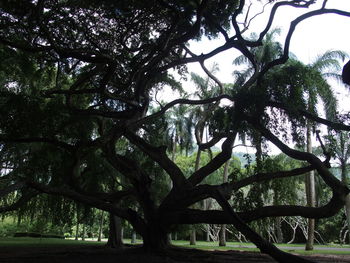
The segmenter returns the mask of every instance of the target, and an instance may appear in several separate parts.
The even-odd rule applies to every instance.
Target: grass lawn
[[[42,247],[55,246],[62,246],[83,245],[104,245],[104,243],[95,241],[79,241],[67,239],[47,238],[41,238],[21,237],[1,237],[0,240],[0,247],[31,247],[31,246],[35,247],[44,246]]]
[[[315,245],[313,251],[305,251],[305,244],[278,244],[277,246],[284,251],[294,253],[306,255],[319,254],[341,255],[342,254],[350,254],[350,245],[336,245],[332,244],[328,245]],[[252,243],[226,242],[227,247],[220,247],[217,242],[213,242],[197,241],[195,246],[190,246],[188,241],[173,241],[173,244],[178,246],[208,250],[228,250],[251,251],[259,251],[259,249],[250,247],[255,245]],[[322,248],[327,248],[336,248],[349,249],[346,251],[342,250],[340,251],[329,249],[331,250],[319,249]]]
[[[78,241],[70,239],[42,238],[18,237],[2,237],[0,240],[0,247],[45,247],[64,246],[87,245],[85,246],[94,245],[92,246],[101,245],[105,245],[105,241],[103,242],[99,242],[91,240],[83,241],[80,240]],[[304,255],[321,254],[339,255],[344,254],[350,254],[350,245],[345,245],[342,246],[338,245],[316,245],[313,251],[304,251],[304,244],[279,244],[278,247],[285,251]],[[177,241],[172,241],[174,245],[182,247],[193,248],[207,250],[228,250],[251,251],[260,251],[256,248],[252,248],[253,244],[251,243],[227,242],[227,247],[219,247],[217,242],[213,242],[197,241],[197,244],[194,246],[190,246],[188,241],[182,240]],[[336,248],[346,248],[349,249],[345,251],[329,250],[319,250],[323,247]],[[130,244],[130,239],[125,239],[124,242],[126,244]],[[143,241],[137,240],[138,245]]]

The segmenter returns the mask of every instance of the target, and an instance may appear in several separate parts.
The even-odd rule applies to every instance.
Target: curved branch
[[[237,214],[244,222],[248,223],[257,220],[269,217],[290,216],[301,216],[301,217],[318,219],[330,217],[338,213],[343,206],[342,201],[336,197],[334,195],[326,205],[319,207],[310,207],[289,205],[273,206],[268,206],[242,212],[237,212]],[[184,209],[179,211],[172,211],[167,214],[166,217],[171,223],[178,224],[198,224],[202,223],[215,224],[232,224],[232,220],[223,210],[210,210],[188,209]]]
[[[234,97],[231,96],[226,94],[224,94],[219,96],[211,98],[201,100],[181,99],[177,99],[167,104],[159,111],[151,115],[147,116],[143,118],[129,123],[130,126],[134,126],[138,125],[143,124],[162,115],[169,109],[174,106],[178,104],[199,105],[208,104],[219,101],[223,99],[227,99],[233,101],[234,101]]]
[[[231,184],[233,191],[236,191],[241,188],[251,184],[254,183],[266,181],[279,178],[283,178],[301,175],[305,173],[309,172],[315,169],[315,167],[314,167],[310,165],[310,166],[299,168],[294,169],[289,171],[281,171],[269,173],[259,173],[252,176],[250,176],[239,181],[235,182]]]
[[[193,173],[188,179],[188,180],[193,186],[198,184],[201,182],[208,176],[213,172],[222,166],[225,162],[231,158],[232,153],[232,149],[235,139],[237,133],[235,131],[235,133],[227,137],[227,138],[222,145],[222,152],[221,152],[206,165],[202,167],[198,170]]]
[[[261,42],[267,33],[270,29],[274,20],[275,15],[279,7],[280,8],[282,6],[291,6],[299,8],[308,8],[312,3],[313,5],[314,1],[308,1],[302,5],[299,2],[301,1],[281,1],[283,2],[279,2],[274,5],[271,10],[268,22],[265,28],[260,34],[258,42]]]
[[[125,132],[125,136],[130,142],[134,144],[138,147],[151,158],[159,164],[169,175],[174,184],[175,188],[184,188],[188,184],[186,179],[182,172],[176,164],[169,159],[166,153],[166,147],[155,147],[149,144],[144,140],[131,132]]]
[[[55,195],[65,196],[66,197],[85,204],[95,207],[102,210],[110,212],[125,219],[129,219],[130,217],[126,210],[120,209],[116,207],[113,203],[108,203],[101,200],[97,198],[77,192],[66,187],[54,187],[46,185],[32,181],[27,181],[26,184],[30,187],[40,192]]]
[[[218,134],[214,136],[211,140],[206,143],[203,143],[199,144],[199,150],[204,150],[208,149],[213,146],[217,143],[222,139],[228,136],[228,133],[220,133],[222,134]]]
[[[285,63],[288,60],[289,56],[289,52],[290,42],[297,25],[304,20],[311,17],[324,14],[336,14],[350,17],[350,12],[346,12],[341,10],[335,9],[320,9],[318,10],[314,10],[300,16],[291,22],[290,27],[285,40],[284,49],[283,55],[279,58],[269,63],[262,69],[260,73],[260,77],[264,75],[268,70],[277,65]],[[312,1],[306,1],[309,2],[314,2]]]

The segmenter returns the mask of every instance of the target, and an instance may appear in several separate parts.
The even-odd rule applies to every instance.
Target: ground
[[[147,254],[139,248],[111,249],[104,246],[86,246],[76,245],[78,246],[36,247],[4,247],[0,248],[0,262],[5,263],[72,263],[94,263],[98,262],[109,263],[135,263],[139,262],[146,263],[183,263],[187,262],[192,263],[233,263],[237,262],[242,263],[271,263],[275,262],[270,256],[254,252],[224,251],[206,251],[193,249],[175,248],[155,254]],[[350,255],[314,255],[306,257],[316,262],[329,263],[350,263]]]

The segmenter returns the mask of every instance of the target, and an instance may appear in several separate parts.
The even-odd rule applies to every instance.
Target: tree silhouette
[[[335,14],[350,17],[350,12],[325,8],[326,0],[322,8],[309,11],[292,21],[280,56],[259,67],[256,56],[250,49],[261,45],[264,38],[270,30],[276,11],[285,6],[301,9],[312,7],[315,1],[268,1],[272,8],[267,25],[255,40],[245,39],[239,24],[241,12],[245,12],[245,1],[177,1],[113,1],[109,0],[61,1],[3,1],[0,10],[2,19],[0,38],[1,48],[19,60],[7,65],[10,76],[1,69],[1,100],[0,137],[2,154],[10,156],[10,171],[1,177],[1,198],[15,191],[21,194],[12,203],[0,208],[4,211],[13,209],[34,196],[29,193],[59,195],[111,213],[128,221],[143,238],[143,247],[148,250],[169,249],[167,234],[173,225],[203,223],[232,224],[263,251],[280,262],[310,262],[305,259],[281,251],[254,232],[246,223],[260,218],[282,216],[301,216],[309,218],[321,218],[335,215],[344,205],[349,189],[332,175],[328,168],[328,160],[323,161],[311,153],[292,149],[287,144],[288,135],[294,135],[308,119],[326,125],[330,128],[349,131],[347,123],[328,120],[306,110],[303,103],[293,105],[290,100],[301,90],[271,83],[267,86],[268,76],[277,65],[284,64],[288,59],[290,40],[297,25],[310,17],[325,14]],[[254,71],[242,85],[217,96],[203,99],[178,98],[164,105],[155,114],[150,111],[154,101],[153,94],[173,80],[172,73],[176,72],[185,77],[187,63],[202,63],[221,52],[236,49],[252,63]],[[187,177],[169,157],[160,120],[168,110],[180,104],[194,106],[217,103],[223,99],[230,100],[230,105],[216,108],[208,124],[213,138],[199,146],[203,151],[222,139],[221,151],[206,164]],[[237,211],[228,201],[236,190],[254,183],[302,174],[315,169],[333,193],[332,199],[323,207],[308,207],[293,205],[268,206]],[[202,183],[231,158],[237,135],[246,131],[254,131],[278,147],[284,154],[308,164],[304,167],[287,171],[269,172],[235,181],[214,185]],[[213,38],[221,35],[225,43],[206,53],[196,55],[188,46],[188,42],[206,37]],[[110,175],[121,187],[92,192],[85,183],[84,170],[96,175],[96,180],[103,180]],[[210,197],[214,198],[224,210],[203,211],[190,206]],[[35,81],[22,74],[21,58],[30,61],[40,81]],[[99,156],[113,172],[100,176],[96,164],[89,159],[93,155]],[[267,114],[269,110],[282,112],[294,126],[292,132],[282,118],[273,118]],[[171,179],[173,186],[171,190],[161,191],[160,182],[165,178]],[[290,81],[297,80],[298,70],[291,72]]]

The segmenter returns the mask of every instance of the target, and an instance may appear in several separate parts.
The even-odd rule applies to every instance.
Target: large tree
[[[277,11],[284,6],[303,9],[313,6],[315,1],[268,1],[272,6],[270,17],[264,29],[256,39],[245,39],[240,21],[242,12],[246,12],[245,1],[204,0],[200,1],[138,1],[85,0],[45,1],[4,0],[0,5],[1,23],[0,42],[6,65],[1,70],[0,105],[1,109],[0,128],[1,151],[10,168],[1,178],[1,197],[16,191],[18,198],[12,203],[1,207],[2,211],[14,209],[37,194],[44,193],[63,196],[106,211],[128,221],[141,236],[146,249],[168,248],[167,234],[173,225],[203,223],[232,224],[263,251],[281,262],[309,262],[304,259],[282,252],[255,233],[246,223],[262,218],[280,216],[301,216],[311,218],[321,218],[335,215],[343,206],[349,189],[328,171],[328,159],[322,161],[311,153],[291,149],[285,142],[289,133],[294,133],[309,119],[335,129],[350,130],[348,125],[327,120],[305,110],[302,103],[291,105],[286,98],[294,92],[289,86],[266,86],[264,82],[270,70],[288,60],[290,40],[297,25],[304,20],[317,15],[332,13],[350,17],[350,12],[328,9],[324,0],[321,9],[308,11],[291,22],[281,55],[261,67],[257,65],[257,57],[249,49],[262,45],[262,41],[269,31]],[[177,99],[162,106],[158,112],[150,113],[154,93],[175,81],[171,74],[174,70],[183,75],[188,63],[198,62],[205,68],[204,61],[221,52],[236,49],[251,61],[254,70],[249,79],[224,94],[204,99]],[[162,125],[166,111],[178,104],[201,105],[216,103],[225,98],[232,104],[216,108],[209,123],[212,139],[198,146],[203,151],[222,139],[221,152],[205,165],[187,177],[171,159],[162,140],[166,125]],[[228,201],[238,189],[253,183],[298,175],[315,169],[333,192],[333,198],[323,207],[311,207],[278,205],[235,211]],[[237,134],[247,130],[254,131],[277,146],[284,154],[307,163],[305,167],[287,171],[267,172],[237,181],[215,185],[204,184],[203,181],[230,159]],[[118,187],[106,191],[89,189],[87,183],[91,174],[96,174],[96,181],[104,180],[90,156],[98,156],[108,168]],[[197,55],[188,46],[189,40],[199,40],[204,37],[214,38],[220,35],[225,42],[208,53]],[[189,207],[210,197],[216,199],[223,209],[205,211]],[[156,186],[166,176],[172,181],[172,188],[164,193]],[[268,112],[275,109],[287,116],[294,129],[278,116],[270,117]],[[32,73],[24,74],[29,64]],[[209,78],[216,79],[207,69]]]

